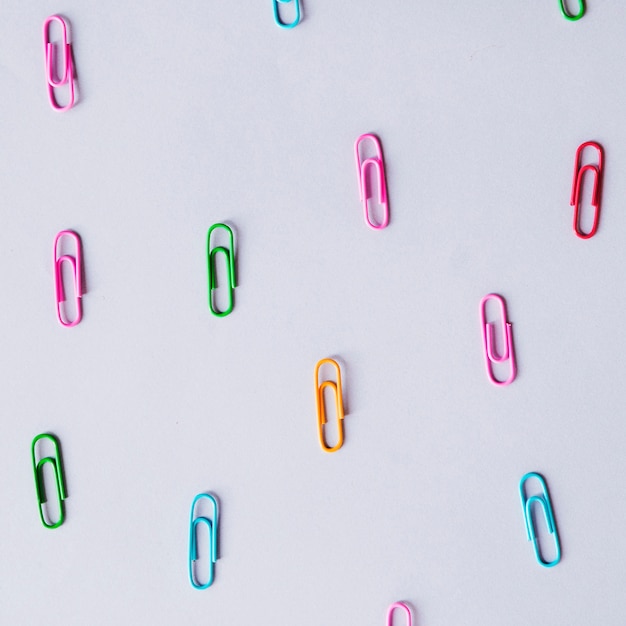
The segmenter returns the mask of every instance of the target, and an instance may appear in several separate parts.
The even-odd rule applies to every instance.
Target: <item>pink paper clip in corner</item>
[[[396,609],[400,609],[406,612],[407,618],[406,626],[412,626],[412,616],[410,608],[406,604],[402,602],[395,602],[388,607],[387,615],[386,626],[392,626],[393,622],[393,614]]]
[[[580,145],[576,152],[570,205],[574,207],[573,227],[576,235],[582,239],[588,239],[594,236],[598,228],[600,212],[601,182],[603,167],[603,151],[600,145],[593,141],[589,141]],[[585,172],[589,172],[593,174],[593,188],[591,200],[591,204],[594,210],[594,217],[592,226],[589,232],[585,233],[581,230],[580,223],[580,199],[583,179]],[[587,164],[581,167],[582,153],[587,146],[593,148],[597,151],[598,159],[598,165]]]
[[[80,323],[82,316],[82,296],[84,292],[83,285],[83,260],[81,240],[77,233],[69,230],[63,230],[56,235],[54,242],[54,275],[56,306],[57,316],[60,323],[66,327],[72,327]],[[76,316],[73,321],[69,321],[62,309],[65,309],[62,305],[66,300],[62,271],[63,263],[68,263],[71,268],[74,287]],[[71,238],[74,241],[76,250],[75,257],[65,253],[58,257],[59,242],[65,237]]]
[[[480,315],[481,327],[487,374],[492,383],[499,386],[504,386],[510,384],[516,378],[516,366],[513,342],[512,339],[512,325],[507,320],[506,306],[503,298],[496,294],[488,294],[480,301]],[[495,340],[495,324],[486,321],[486,308],[487,302],[491,299],[496,300],[499,305],[503,336],[503,343],[502,354],[498,355],[496,351]],[[493,363],[503,363],[507,361],[511,362],[510,363],[511,374],[505,381],[499,381],[495,376],[493,370]]]
[[[387,194],[386,181],[382,148],[379,140],[375,135],[367,133],[359,136],[355,143],[355,153],[360,196],[363,205],[365,222],[371,229],[380,230],[386,227],[389,222],[389,208]],[[368,170],[374,169],[372,177],[376,176],[378,189],[378,200],[382,208],[382,221],[378,224],[371,220],[368,200],[371,198],[371,185],[367,182],[372,180],[368,176]],[[362,158],[360,152],[361,145],[368,140],[373,143],[376,154],[372,157]]]
[[[72,58],[72,50],[68,38],[67,25],[63,18],[57,15],[51,15],[44,21],[43,30],[43,37],[45,61],[46,80],[49,99],[51,105],[54,110],[61,112],[71,109],[74,105],[75,99],[74,72]],[[55,70],[55,52],[54,45],[50,40],[50,23],[57,22],[60,24],[62,33],[61,54],[60,54],[63,71],[57,73]],[[67,104],[63,106],[58,104],[55,94],[55,89],[66,85],[69,87],[69,100]]]

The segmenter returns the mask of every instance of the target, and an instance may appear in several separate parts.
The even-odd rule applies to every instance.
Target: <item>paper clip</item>
[[[503,298],[496,294],[488,294],[480,301],[480,318],[487,373],[489,378],[494,385],[504,386],[510,384],[516,378],[516,366],[513,342],[512,339],[512,325],[507,320],[506,306]],[[500,356],[496,353],[495,330],[495,324],[486,322],[486,306],[489,299],[494,299],[499,303],[501,320],[503,332],[503,350]],[[505,381],[500,381],[495,377],[492,364],[505,362],[510,361],[511,374]]]
[[[33,439],[31,446],[31,453],[35,482],[39,513],[42,524],[47,528],[52,529],[59,527],[64,521],[65,515],[63,502],[67,496],[63,468],[59,443],[57,439],[54,435],[46,434],[40,434]],[[59,520],[55,523],[48,523],[44,514],[43,507],[47,500],[43,475],[43,471],[44,467],[47,463],[51,464],[54,471],[55,482],[59,509]],[[36,448],[37,442],[42,439],[47,439],[51,441],[54,447],[54,451],[53,456],[48,456],[36,461]]]
[[[63,18],[57,15],[53,15],[44,20],[43,31],[43,37],[45,60],[45,64],[47,87],[50,104],[54,110],[62,112],[68,110],[73,107],[75,100],[74,74],[71,45],[68,40],[67,29],[67,25]],[[55,76],[54,45],[49,39],[50,24],[53,20],[60,24],[62,32],[61,55],[63,71],[60,73],[58,81]],[[57,103],[54,92],[54,89],[65,85],[69,85],[69,102],[65,106],[61,106]]]
[[[78,324],[82,318],[82,297],[84,293],[83,284],[83,266],[82,247],[80,238],[77,233],[69,230],[63,230],[56,235],[54,242],[54,273],[57,315],[59,322],[66,327],[72,327]],[[62,266],[64,262],[68,262],[72,270],[74,282],[76,317],[73,321],[66,321],[66,317],[62,312],[62,303],[66,301],[65,291],[63,285]],[[58,256],[58,244],[62,237],[68,237],[74,240],[76,249],[76,256],[74,257],[68,254]]]
[[[574,212],[573,224],[574,230],[577,236],[582,239],[588,239],[595,235],[598,227],[600,211],[601,182],[603,162],[603,152],[601,146],[595,142],[589,141],[580,145],[576,152],[570,205],[575,207]],[[591,171],[594,177],[594,182],[591,203],[594,208],[594,218],[592,227],[589,233],[584,233],[580,228],[580,200],[583,177],[586,171]],[[582,153],[586,147],[591,147],[596,149],[598,154],[598,166],[588,164],[581,167],[581,161]]]
[[[386,181],[382,148],[379,140],[375,135],[367,133],[359,136],[355,143],[355,154],[360,197],[363,204],[365,222],[370,228],[378,230],[385,228],[388,224],[389,220],[389,209],[387,195]],[[378,184],[378,200],[383,209],[382,223],[378,224],[374,223],[371,219],[368,205],[368,201],[371,196],[370,192],[371,188],[368,184],[369,180],[367,174],[369,168],[373,168]],[[359,150],[362,143],[369,139],[374,145],[377,156],[361,159]]]
[[[234,305],[234,290],[236,286],[235,269],[235,253],[233,232],[229,226],[218,222],[209,228],[207,236],[208,287],[209,297],[208,296],[210,310],[215,316],[222,317],[226,316],[232,312]],[[215,258],[219,252],[225,256],[228,284],[229,304],[225,311],[216,310],[213,300],[214,291],[217,287],[217,273],[215,265]],[[214,230],[219,228],[225,229],[229,237],[229,247],[218,246],[211,249],[211,235]]]
[[[300,0],[272,0],[273,4],[273,10],[275,23],[282,28],[289,29],[293,28],[299,24],[301,17],[300,4]],[[293,21],[289,23],[283,22],[280,16],[279,6],[278,3],[285,4],[295,3],[295,17]]]
[[[194,499],[191,507],[190,524],[189,557],[189,574],[191,585],[197,589],[205,589],[212,585],[214,580],[214,571],[217,558],[218,514],[218,506],[216,498],[210,494],[198,494]],[[197,533],[196,528],[199,524],[203,524],[207,527],[209,542],[209,550],[210,556],[208,581],[203,584],[199,584],[194,574],[194,562],[198,560],[197,539]],[[201,516],[194,518],[194,511],[197,501],[204,498],[208,499],[212,503],[213,509],[213,516],[212,520],[206,517]]]
[[[342,394],[341,372],[338,363],[332,359],[328,358],[319,361],[315,368],[316,401],[319,442],[323,450],[330,453],[335,452],[342,447],[344,438],[343,425],[344,413],[343,409]],[[338,441],[335,446],[329,447],[326,443],[324,435],[324,426],[327,422],[324,398],[324,389],[327,387],[334,391],[336,412],[338,423]],[[336,371],[337,382],[326,380],[319,384],[319,370],[323,364],[328,364],[334,367]]]
[[[410,608],[406,604],[402,602],[395,602],[389,606],[387,613],[387,617],[386,626],[392,626],[393,622],[393,614],[396,609],[399,609],[405,611],[407,616],[407,621],[406,626],[412,626],[412,616]]]
[[[555,521],[551,502],[545,480],[539,473],[531,472],[524,475],[520,482],[520,491],[521,501],[527,534],[528,540],[532,541],[537,561],[544,567],[552,567],[560,562],[561,556],[561,550],[559,537]],[[546,520],[546,522],[549,533],[554,535],[556,550],[556,555],[552,561],[545,561],[542,556],[538,541],[532,516],[532,506],[535,502],[542,507]],[[540,482],[542,489],[542,494],[527,497],[525,491],[525,482],[531,478],[535,478]]]
[[[563,16],[566,19],[570,21],[576,21],[583,17],[585,11],[585,7],[584,0],[578,0],[579,6],[579,10],[578,14],[574,15],[570,14],[565,5],[565,0],[559,0],[561,12]]]

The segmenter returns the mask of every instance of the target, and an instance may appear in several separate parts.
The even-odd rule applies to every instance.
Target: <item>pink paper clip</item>
[[[407,621],[406,626],[412,626],[412,616],[410,608],[406,604],[402,602],[395,602],[389,606],[387,613],[387,617],[386,626],[392,626],[393,622],[393,614],[396,609],[399,609],[405,611],[407,616]]]
[[[49,99],[51,105],[54,110],[62,112],[68,110],[73,107],[75,100],[74,75],[71,45],[68,40],[67,30],[67,26],[63,18],[57,15],[52,15],[45,20],[43,27],[43,36],[45,60],[46,79]],[[59,80],[56,79],[55,64],[55,55],[54,44],[50,42],[50,23],[54,21],[59,22],[62,31],[61,60],[63,70],[59,75]],[[67,84],[69,87],[69,102],[64,106],[60,106],[57,102],[54,92],[55,88],[61,87]]]
[[[71,327],[77,325],[82,318],[83,272],[83,268],[82,247],[80,238],[76,232],[65,230],[57,234],[54,241],[54,274],[57,316],[60,323],[66,327]],[[66,302],[65,291],[63,285],[62,266],[64,262],[68,262],[72,270],[75,296],[76,317],[74,321],[67,320],[67,316],[62,313],[62,303]],[[68,237],[74,240],[76,249],[76,256],[74,257],[69,254],[58,255],[59,242],[64,237]]]
[[[514,349],[512,338],[512,325],[507,320],[506,306],[503,298],[496,294],[488,294],[480,301],[480,314],[481,326],[487,373],[489,378],[494,385],[504,386],[510,384],[516,378],[516,367]],[[503,351],[500,356],[496,353],[495,340],[495,324],[486,322],[486,305],[489,299],[495,299],[499,304],[501,321],[503,332]],[[508,379],[501,381],[497,380],[493,372],[492,363],[505,363],[508,359],[510,361],[511,373]]]
[[[378,230],[385,228],[388,224],[389,220],[389,209],[387,197],[386,181],[382,148],[379,140],[374,134],[363,134],[355,141],[355,151],[358,181],[359,185],[360,198],[363,204],[365,222],[370,228]],[[367,182],[372,180],[367,175],[369,168],[374,168],[374,176],[376,176],[378,184],[378,199],[383,211],[382,223],[378,224],[374,223],[370,217],[368,202],[371,196],[371,186]],[[368,139],[373,142],[376,152],[375,156],[362,159],[360,153],[361,144]]]
[[[576,152],[573,180],[570,205],[574,207],[574,212],[573,225],[575,233],[580,239],[588,239],[595,235],[598,227],[600,211],[601,183],[603,163],[603,152],[601,146],[595,142],[589,141],[580,145]],[[594,181],[591,204],[595,211],[593,223],[591,230],[587,233],[583,232],[580,227],[580,200],[583,177],[586,171],[593,173]],[[595,148],[598,154],[598,165],[587,164],[581,167],[582,153],[586,147],[590,147]]]

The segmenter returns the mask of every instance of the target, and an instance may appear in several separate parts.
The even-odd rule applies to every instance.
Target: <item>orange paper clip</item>
[[[323,450],[330,453],[335,452],[342,447],[344,438],[343,425],[344,413],[343,409],[342,394],[341,371],[337,362],[329,358],[319,360],[315,368],[316,403],[319,441]],[[332,447],[328,446],[325,440],[324,433],[324,426],[327,422],[326,412],[324,400],[324,389],[328,387],[333,390],[335,395],[335,403],[338,426],[338,441],[336,445]],[[320,385],[319,378],[319,370],[323,364],[328,364],[334,367],[336,371],[336,381],[324,380]]]

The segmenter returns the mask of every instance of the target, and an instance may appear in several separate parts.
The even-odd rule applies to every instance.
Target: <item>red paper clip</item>
[[[71,327],[76,325],[82,320],[82,296],[84,292],[83,287],[83,265],[81,241],[77,233],[65,229],[57,234],[54,241],[54,269],[55,289],[57,316],[60,323],[66,327]],[[64,262],[69,263],[71,268],[74,285],[76,318],[71,322],[62,311],[62,303],[66,302],[65,291],[63,285],[62,266]],[[63,237],[68,237],[74,240],[76,249],[76,257],[69,254],[58,255],[59,240]]]
[[[603,163],[603,152],[601,146],[595,142],[589,141],[580,145],[576,152],[570,205],[574,207],[573,227],[576,235],[582,239],[588,239],[595,235],[599,224],[601,189],[601,182]],[[587,171],[591,172],[594,178],[594,182],[591,203],[594,209],[594,216],[592,228],[588,233],[584,233],[580,227],[580,204],[582,183],[584,175]],[[598,154],[598,165],[587,164],[581,167],[582,153],[586,147],[590,147],[595,148]]]
[[[72,59],[71,45],[68,40],[67,30],[67,26],[64,20],[60,16],[54,15],[46,19],[43,26],[43,37],[45,60],[46,78],[49,100],[53,109],[61,112],[66,111],[73,107],[75,101],[74,74]],[[63,71],[58,73],[58,79],[56,78],[55,63],[54,44],[50,42],[50,22],[56,21],[60,24],[62,32],[61,55],[61,64]],[[55,88],[61,87],[67,84],[69,87],[69,100],[67,104],[63,106],[58,104],[54,92]]]

